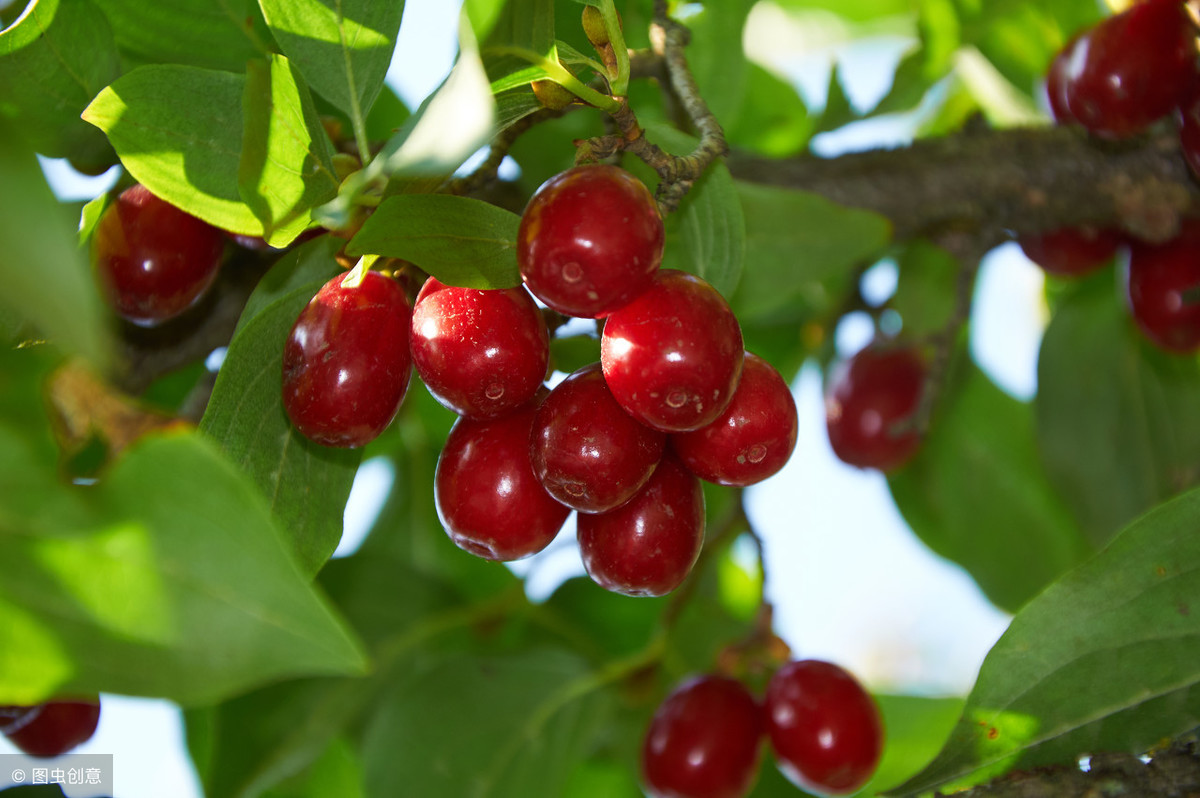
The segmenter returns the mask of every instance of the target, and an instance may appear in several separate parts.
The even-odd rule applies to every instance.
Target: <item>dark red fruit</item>
[[[1200,78],[1194,81],[1186,99],[1181,104],[1178,112],[1179,130],[1179,137],[1182,153],[1194,176],[1200,177]]]
[[[914,414],[920,403],[926,371],[925,362],[915,349],[903,347],[872,347],[861,351],[837,367],[831,375],[825,403],[828,436],[834,452],[842,461],[854,466],[890,471],[903,465],[914,455],[920,444],[919,432],[912,426]]]
[[[15,731],[23,726],[40,712],[41,705],[30,706],[12,705],[1,705],[0,710],[0,732],[5,734]]]
[[[730,404],[723,414],[710,424],[697,430],[671,435],[672,446],[686,467],[700,478],[716,484],[742,487],[757,483],[778,472],[785,465],[795,448],[798,425],[797,410],[789,388],[779,373],[765,360],[747,351],[740,381]]]
[[[591,165],[572,168],[550,179],[532,197],[522,217],[518,235],[517,256],[521,274],[530,292],[550,307],[572,317],[601,318],[627,303],[645,289],[661,262],[664,238],[663,224],[652,195],[640,181],[617,166]]]
[[[353,273],[336,276],[324,285],[299,315],[284,345],[282,390],[283,402],[290,420],[304,436],[323,445],[348,448],[365,445],[384,431],[398,411],[410,382],[411,358],[409,343],[411,310],[403,289],[394,280],[369,270],[357,284]]]
[[[642,780],[652,798],[741,798],[749,793],[757,776],[761,741],[764,731],[763,711],[744,685],[730,678],[715,676],[702,676],[684,682],[671,693],[655,712],[644,740],[642,752]]]
[[[767,733],[781,770],[796,784],[804,789],[830,794],[843,794],[856,790],[868,781],[878,765],[883,749],[883,728],[878,709],[871,695],[845,669],[833,664],[815,660],[790,662],[778,670],[768,684],[764,701]]]
[[[1114,230],[1089,227],[1061,229],[1041,234],[1029,234],[1019,237],[1018,242],[1027,257],[1048,273],[1061,277],[1078,277],[1093,272],[1110,262],[1124,241],[1120,233]]]
[[[569,508],[555,501],[539,482],[530,463],[529,450],[530,432],[537,407],[536,403],[494,420],[459,419],[452,428],[438,461],[435,479],[435,502],[440,519],[449,536],[461,548],[484,559],[508,561],[524,558],[544,549],[557,534],[570,513]]]
[[[36,711],[25,717],[19,727],[4,733],[16,747],[32,757],[51,758],[66,753],[91,738],[97,728],[100,714],[100,704],[98,699],[90,702],[54,701],[32,708]]]
[[[628,500],[647,483],[662,455],[666,437],[664,433],[646,427],[623,410],[608,390],[598,362],[575,372],[554,388],[538,410],[534,421],[530,443],[533,468],[547,491],[560,502],[582,512],[592,513],[612,510]]]
[[[105,211],[96,226],[92,241],[92,257],[101,291],[114,310],[125,319],[140,326],[152,326],[178,316],[197,302],[215,280],[223,253],[224,237],[221,231],[160,199],[143,186],[136,185],[124,191]]]
[[[717,291],[699,277],[680,271],[667,269],[656,275],[651,286],[631,303],[608,317],[601,337],[601,360],[605,378],[614,397],[626,411],[648,426],[668,432],[692,431],[713,422],[728,407],[741,374],[744,354],[741,330],[729,304]]]
[[[548,332],[541,313],[525,289],[479,290],[448,286],[430,277],[417,295],[412,318],[412,353],[414,366],[431,393],[440,403],[457,414],[473,418],[495,418],[534,398],[546,375],[549,353]]]
[[[1052,60],[1046,76],[1045,88],[1048,107],[1054,120],[1061,124],[1068,124],[1076,122],[1067,105],[1066,88],[1067,79],[1066,74],[1070,55],[1076,39],[1072,39]]]
[[[704,537],[704,500],[699,481],[671,453],[667,451],[644,488],[625,504],[606,513],[582,514],[577,517],[577,533],[583,563],[590,578],[607,590],[632,596],[661,596],[671,592],[684,581],[699,555]]]
[[[1163,245],[1154,245],[1138,242],[1132,242],[1125,274],[1126,298],[1137,326],[1158,347],[1176,353],[1190,353],[1200,349],[1200,222],[1189,221],[1178,237]]]
[[[1151,2],[1137,5],[1104,20],[1078,37],[1069,49],[1062,75],[1062,93],[1069,116],[1096,134],[1111,138],[1122,138],[1136,134],[1158,119],[1168,114],[1183,101],[1195,73],[1194,30],[1181,2]]]

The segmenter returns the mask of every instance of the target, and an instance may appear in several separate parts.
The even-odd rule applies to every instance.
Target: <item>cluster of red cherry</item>
[[[1180,0],[1148,0],[1110,17],[1075,36],[1054,58],[1047,74],[1046,89],[1050,109],[1057,123],[1081,125],[1094,135],[1108,140],[1135,136],[1171,113],[1176,116],[1183,155],[1193,171],[1200,176],[1200,73],[1196,65],[1195,26]],[[1108,229],[1069,228],[1018,239],[1027,256],[1049,273],[1062,277],[1080,277],[1103,267],[1125,246],[1123,278],[1126,302],[1138,327],[1154,345],[1171,352],[1190,353],[1200,350],[1200,303],[1193,294],[1200,285],[1200,222],[1185,219],[1179,236],[1164,244],[1150,244]]]
[[[807,791],[840,795],[858,790],[874,773],[883,749],[883,726],[874,700],[852,675],[837,665],[816,660],[791,661],[772,674],[761,703],[741,681],[726,676],[700,676],[681,683],[663,702],[653,716],[642,746],[642,781],[653,798],[741,798],[749,793],[757,777],[763,738],[767,739],[782,772],[794,783]]]
[[[597,583],[628,595],[664,595],[682,583],[699,554],[704,534],[704,503],[697,477],[726,485],[748,486],[777,472],[789,458],[797,437],[796,409],[786,382],[766,361],[744,352],[740,327],[726,300],[705,281],[680,271],[660,269],[665,232],[653,197],[641,182],[616,166],[592,165],[567,170],[540,187],[522,215],[516,252],[525,287],[487,291],[448,286],[431,277],[420,290],[411,312],[399,285],[374,271],[335,278],[321,290],[296,322],[284,352],[284,405],[300,432],[323,445],[359,446],[381,433],[397,410],[407,389],[410,361],[434,398],[459,415],[438,461],[434,500],[450,539],[466,551],[491,560],[515,560],[541,551],[556,536],[572,510],[578,511],[578,537],[586,570]],[[549,331],[534,297],[565,316],[604,320],[600,362],[582,368],[548,391]]]
[[[0,732],[16,747],[30,756],[42,758],[53,758],[68,752],[92,737],[98,725],[100,713],[100,703],[98,699],[92,701],[53,701],[31,706],[0,705]]]

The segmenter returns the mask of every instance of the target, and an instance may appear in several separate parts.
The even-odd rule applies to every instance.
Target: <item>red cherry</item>
[[[104,212],[95,229],[92,241],[92,256],[102,293],[117,313],[135,325],[152,326],[180,315],[198,301],[215,280],[223,254],[224,237],[221,231],[160,199],[143,186],[136,185],[121,193]]]
[[[22,727],[39,713],[42,705],[27,706],[15,705],[0,705],[0,733],[8,734]]]
[[[1181,2],[1150,2],[1137,5],[1102,21],[1079,37],[1070,49],[1063,72],[1063,94],[1069,115],[1098,136],[1121,138],[1137,134],[1153,122],[1169,113],[1183,100],[1195,73],[1195,32]]]
[[[920,444],[919,432],[909,426],[921,400],[926,364],[915,349],[903,347],[884,348],[873,346],[861,351],[834,369],[825,401],[828,436],[834,452],[842,461],[854,466],[890,471],[903,465],[914,455]]]
[[[1041,234],[1025,234],[1017,240],[1027,258],[1049,273],[1061,277],[1079,277],[1095,271],[1109,263],[1125,240],[1116,230],[1088,227],[1061,229]]]
[[[100,714],[100,704],[98,699],[90,702],[54,701],[31,708],[33,710],[22,718],[21,725],[4,733],[13,744],[28,755],[41,758],[51,758],[64,754],[91,738],[97,728]]]
[[[1200,222],[1188,221],[1178,237],[1163,245],[1153,245],[1135,241],[1131,244],[1129,257],[1124,274],[1127,301],[1134,319],[1141,331],[1157,346],[1168,351],[1184,354],[1200,350],[1200,286]]]
[[[1187,97],[1181,104],[1178,110],[1179,138],[1183,155],[1194,175],[1200,178],[1200,79],[1194,80]]]
[[[591,165],[572,168],[550,179],[534,194],[523,214],[518,234],[517,257],[522,277],[532,294],[554,309],[569,316],[602,318],[628,302],[645,288],[661,263],[664,238],[663,224],[652,195],[640,181],[622,169],[608,165]]]
[[[642,776],[645,787],[653,798],[741,798],[749,793],[757,776],[761,741],[764,730],[763,711],[744,685],[732,679],[718,676],[701,676],[684,682],[671,693],[655,712],[644,740],[642,751]]]
[[[1054,57],[1047,72],[1045,87],[1047,103],[1052,116],[1056,122],[1064,125],[1078,122],[1071,114],[1067,105],[1066,88],[1067,79],[1066,73],[1072,49],[1076,41],[1073,37]]]
[[[607,590],[632,596],[661,596],[671,592],[684,581],[699,555],[703,542],[705,521],[703,494],[698,480],[669,451],[663,457],[645,487],[621,507],[604,513],[580,514],[577,518],[577,536],[585,569],[592,579]]]
[[[785,465],[795,448],[798,425],[797,411],[790,389],[779,373],[765,360],[747,351],[741,378],[730,404],[723,414],[712,423],[695,431],[673,434],[671,438],[673,448],[687,468],[700,478],[716,484],[742,487],[757,483],[778,472]]]
[[[403,290],[394,280],[369,270],[358,284],[353,281],[353,274],[339,275],[327,282],[299,315],[284,346],[282,391],[284,406],[291,421],[304,436],[323,445],[348,448],[365,445],[383,432],[397,413],[410,381],[411,359],[409,344],[411,310]]]
[[[447,408],[463,416],[475,418],[495,418],[532,399],[544,382],[549,356],[549,336],[542,316],[526,289],[480,290],[450,287],[431,277],[426,282],[416,298],[412,319],[412,355],[415,368],[433,396]]]
[[[658,273],[649,289],[607,319],[601,338],[601,363],[610,391],[625,410],[646,425],[667,432],[691,431],[711,423],[728,407],[741,374],[744,352],[740,327],[727,301],[705,281],[685,272],[667,269]]]
[[[440,519],[449,536],[461,548],[484,559],[508,561],[530,556],[545,548],[557,534],[570,513],[570,509],[551,498],[534,474],[529,455],[530,433],[537,404],[532,404],[500,418],[489,420],[459,419],[452,428],[438,461],[435,477],[435,502]]]
[[[612,510],[627,501],[648,482],[662,455],[666,436],[640,423],[624,411],[609,392],[598,362],[575,372],[554,388],[536,413],[530,442],[533,467],[546,490],[560,502],[582,512],[594,513]]]
[[[871,695],[846,671],[837,665],[815,660],[790,662],[778,670],[768,684],[764,701],[767,733],[781,770],[796,784],[804,789],[833,794],[849,793],[861,787],[873,774],[881,757],[883,745],[883,728],[878,709]]]

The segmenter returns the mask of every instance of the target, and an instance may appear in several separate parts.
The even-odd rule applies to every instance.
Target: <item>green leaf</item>
[[[130,71],[101,92],[84,111],[83,118],[105,132],[126,169],[155,195],[225,231],[260,236],[263,226],[240,196],[238,174],[244,128],[242,102],[246,81],[243,75],[179,65],[151,65]]]
[[[521,284],[515,251],[520,217],[510,212],[479,200],[445,194],[404,194],[390,197],[383,202],[347,246],[348,255],[373,254],[404,259],[413,263],[446,284],[476,288],[506,288]]]
[[[750,7],[755,4],[746,0],[724,0],[720,2],[705,3],[702,13],[688,18],[687,25],[691,32],[691,40],[687,49],[688,61],[700,93],[717,120],[723,124],[736,120],[746,103],[745,91],[749,66],[743,48],[743,34]]]
[[[1160,741],[1193,729],[1200,714],[1200,669],[1196,655],[1200,628],[1200,536],[1195,535],[1195,520],[1200,512],[1200,491],[1192,491],[1152,511],[1119,534],[1106,549],[1056,583],[1022,610],[986,658],[962,716],[941,753],[925,770],[892,792],[898,795],[915,795],[942,785],[963,786],[1012,769],[1051,764],[1073,765],[1082,754],[1115,751],[1142,754]]]
[[[814,123],[803,100],[794,86],[755,64],[750,64],[746,79],[745,101],[739,113],[732,119],[722,120],[727,140],[735,148],[753,150],[769,157],[789,157],[803,152],[813,132]]]
[[[0,250],[0,277],[6,289],[0,294],[0,306],[35,326],[39,332],[64,351],[82,355],[99,368],[108,364],[112,336],[96,288],[82,252],[78,249],[71,221],[49,190],[34,154],[19,143],[6,121],[0,118],[0,223],[0,238],[5,244]]]
[[[933,333],[945,327],[951,319],[956,307],[956,284],[962,268],[958,260],[944,249],[923,239],[916,239],[908,243],[897,257],[899,276],[896,291],[888,305],[901,316],[905,335],[919,336]]]
[[[313,88],[354,120],[364,120],[381,89],[392,58],[404,8],[403,0],[376,2],[368,0],[259,0],[263,15],[282,50],[296,65]]]
[[[140,0],[95,0],[111,24],[117,43],[126,59],[134,65],[152,63],[175,63],[240,72],[248,59],[266,55],[273,47],[254,0],[172,0],[168,3],[147,4]]]
[[[340,270],[333,257],[338,241],[327,237],[310,242],[285,256],[273,267],[251,299],[251,304],[230,344],[200,429],[215,440],[267,499],[271,510],[286,535],[305,573],[314,575],[334,551],[341,537],[344,508],[362,454],[360,450],[332,449],[310,441],[293,428],[282,405],[282,354],[285,340],[297,316],[322,285]],[[304,283],[303,278],[318,275]]]
[[[165,697],[183,703],[210,702],[286,676],[361,672],[365,664],[359,645],[298,569],[255,490],[201,437],[192,433],[148,438],[126,452],[97,485],[86,487],[61,484],[55,463],[39,456],[31,440],[39,428],[12,425],[6,416],[0,423],[0,435],[6,456],[0,464],[0,490],[8,498],[0,514],[0,617],[10,643],[0,657],[0,698],[6,703],[31,703],[62,692],[114,692]]]
[[[874,213],[843,207],[814,194],[793,190],[736,182],[736,187],[742,204],[746,228],[745,262],[753,266],[744,271],[732,304],[739,317],[753,322],[781,312],[794,312],[797,305],[816,310],[829,308],[851,285],[853,267],[876,257],[892,236],[889,220]]]
[[[880,17],[909,14],[911,7],[909,0],[776,0],[776,4],[783,8],[791,10],[819,10],[831,12],[853,22],[871,22]]]
[[[258,61],[249,61],[242,103],[244,122],[243,145],[238,171],[240,195],[260,220],[268,243],[277,247],[285,247],[311,223],[311,209],[335,196],[339,182],[332,164],[332,148],[304,82],[291,63],[281,56],[273,56],[268,64]]]
[[[1084,557],[1091,549],[1070,514],[1052,488],[1037,455],[1031,407],[1005,394],[971,363],[965,363],[966,373],[944,400],[915,461],[889,478],[889,487],[901,513],[917,535],[936,553],[962,565],[996,605],[1012,613]]]
[[[836,63],[830,73],[825,106],[820,115],[816,120],[814,131],[816,133],[835,130],[860,118],[860,114],[852,106],[843,86],[840,68]]]
[[[1200,418],[1194,410],[1200,403],[1200,363],[1195,359],[1161,353],[1141,338],[1112,288],[1112,273],[1105,271],[1062,299],[1044,336],[1038,360],[1038,392],[1035,399],[1038,445],[1052,481],[1075,515],[1088,538],[1098,546],[1142,512],[1195,483],[1200,473]]]
[[[507,0],[465,0],[463,8],[477,41],[483,41],[487,39],[499,19]]]
[[[106,18],[90,0],[39,0],[30,4],[16,24],[0,33],[0,111],[33,147],[46,156],[69,158],[90,171],[102,169],[116,160],[111,148],[100,133],[78,117],[95,95],[120,74],[119,56]]]
[[[363,751],[368,795],[386,795],[401,783],[412,795],[442,796],[559,798],[575,765],[584,759],[597,732],[604,727],[611,696],[580,690],[592,677],[582,661],[557,650],[532,650],[506,657],[450,656],[434,660],[412,676],[399,681],[366,731]]]

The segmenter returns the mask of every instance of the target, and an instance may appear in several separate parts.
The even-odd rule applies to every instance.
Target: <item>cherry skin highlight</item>
[[[543,384],[549,357],[549,334],[540,312],[525,288],[482,290],[446,286],[431,276],[422,287],[414,303],[411,345],[414,367],[430,392],[442,405],[460,415],[475,418],[495,418],[531,400]]]
[[[1177,113],[1181,151],[1194,176],[1200,177],[1200,80],[1195,80],[1186,98],[1181,104]]]
[[[546,547],[558,533],[571,510],[553,499],[534,474],[529,455],[530,433],[537,404],[536,402],[497,419],[484,420],[459,419],[452,428],[438,461],[435,477],[435,501],[439,517],[448,535],[461,548],[484,559],[504,561],[517,560],[534,554]]]
[[[900,347],[883,348],[871,346],[861,351],[832,371],[825,404],[828,436],[834,452],[843,462],[859,467],[891,471],[907,463],[919,448],[920,437],[916,429],[906,428],[920,404],[926,365],[915,349]]]
[[[762,710],[745,686],[733,679],[717,676],[704,676],[691,679],[678,686],[656,710],[644,739],[642,751],[642,780],[649,794],[655,798],[741,798],[749,793],[757,776],[764,723]]]
[[[1144,335],[1159,348],[1173,353],[1186,354],[1200,350],[1200,276],[1200,222],[1186,221],[1180,235],[1166,244],[1154,245],[1132,242],[1124,274],[1126,299],[1134,320]]]
[[[676,589],[686,578],[699,555],[704,537],[704,500],[699,481],[668,451],[663,457],[645,487],[626,503],[606,513],[580,514],[577,518],[577,536],[585,569],[593,581],[608,590],[630,596],[663,596]]]
[[[601,337],[601,361],[605,379],[614,397],[628,413],[652,428],[668,432],[692,431],[713,422],[728,407],[741,374],[744,355],[741,329],[727,301],[704,280],[682,271],[664,269],[657,274],[650,288],[608,318]]]
[[[191,307],[205,294],[217,276],[224,248],[224,236],[220,230],[160,199],[143,186],[136,185],[121,193],[104,212],[94,231],[91,247],[96,276],[102,293],[112,308],[124,319],[138,326],[153,326],[178,316]]]
[[[1046,272],[1063,278],[1080,277],[1093,272],[1110,262],[1124,242],[1122,235],[1114,230],[1085,227],[1060,229],[1041,234],[1031,234],[1020,236],[1018,242],[1026,256]]]
[[[283,358],[282,396],[287,415],[300,432],[313,441],[331,447],[351,448],[364,445],[383,433],[396,414],[407,391],[411,375],[410,332],[411,309],[402,288],[394,280],[369,270],[356,285],[349,274],[336,276],[324,285],[299,315],[285,343]]]
[[[771,678],[764,699],[767,735],[781,769],[791,781],[804,789],[829,794],[842,794],[855,791],[869,780],[881,758],[884,733],[879,711],[872,697],[847,671],[832,663],[804,659],[783,665]]]
[[[68,752],[92,737],[98,725],[100,713],[100,704],[98,699],[94,701],[52,701],[35,707],[36,712],[24,717],[20,726],[4,733],[16,747],[31,756],[42,758],[52,758]]]
[[[645,426],[626,413],[610,394],[598,362],[575,372],[554,388],[536,413],[530,442],[532,466],[546,490],[560,502],[580,512],[594,513],[611,510],[626,502],[646,484],[661,458],[666,438],[665,434]]]
[[[642,183],[626,171],[611,165],[589,165],[572,168],[548,180],[532,197],[523,214],[518,232],[517,257],[523,281],[532,294],[550,307],[566,315],[600,319],[628,302],[646,288],[661,262],[664,238],[663,223],[652,195]]]
[[[41,711],[41,705],[28,706],[16,705],[0,705],[0,733],[6,734],[16,730],[23,726]]]
[[[714,422],[697,430],[673,434],[670,438],[672,447],[686,467],[699,478],[720,485],[744,487],[760,482],[778,472],[786,464],[796,445],[798,425],[797,410],[789,388],[781,376],[768,362],[746,351],[742,375],[730,405]]]
[[[1094,134],[1109,138],[1125,138],[1139,133],[1156,120],[1170,113],[1183,101],[1196,73],[1194,31],[1181,2],[1150,2],[1137,5],[1105,19],[1079,36],[1071,46],[1062,75],[1062,92],[1069,115]]]

